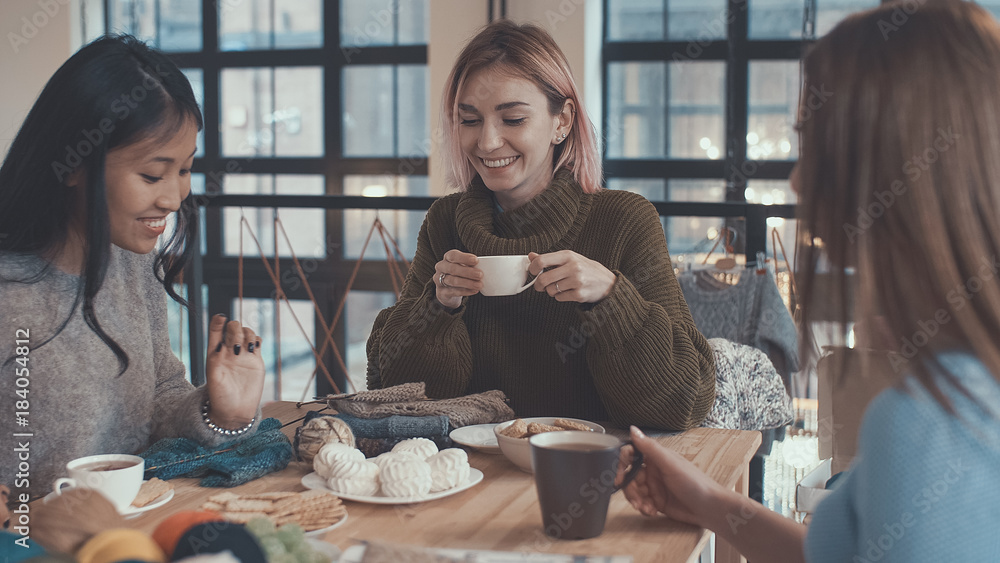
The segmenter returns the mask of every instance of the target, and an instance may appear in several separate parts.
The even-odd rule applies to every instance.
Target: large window
[[[828,30],[849,13],[878,5],[876,0],[606,0],[603,61],[605,77],[605,168],[609,188],[634,190],[655,202],[744,202],[768,205],[792,204],[797,199],[786,181],[799,151],[793,127],[801,80],[798,60],[805,45]],[[748,222],[743,218],[711,217],[708,207],[698,216],[664,218],[669,249],[676,258],[684,254],[704,255],[727,226],[739,233],[735,247],[746,250]],[[770,216],[765,226],[776,228],[789,248],[794,238],[794,220]],[[760,240],[763,226],[756,226],[757,245],[773,255],[772,243]]]
[[[376,215],[411,257],[423,211],[330,210],[278,205],[290,196],[356,195],[374,197],[428,195],[428,0],[103,0],[105,29],[134,34],[169,54],[188,76],[200,101],[207,125],[199,138],[194,192],[237,196],[234,206],[205,208],[199,295],[205,314],[188,321],[191,334],[203,336],[209,314],[223,312],[242,319],[262,335],[269,366],[265,399],[297,400],[333,389],[323,370],[315,373],[316,360],[308,341],[321,348],[325,341],[325,325],[333,318]],[[327,348],[322,357],[334,383],[342,390],[364,382],[365,341],[376,312],[394,301],[384,246],[378,238],[370,244],[344,311],[330,333],[349,374]],[[197,382],[201,378],[204,343],[181,337],[180,322],[172,322],[175,347],[188,363]],[[260,254],[273,266],[291,305],[280,300]],[[238,306],[240,254],[243,258],[242,309]],[[307,287],[317,299],[316,308],[310,303]],[[299,258],[301,273],[291,257]]]

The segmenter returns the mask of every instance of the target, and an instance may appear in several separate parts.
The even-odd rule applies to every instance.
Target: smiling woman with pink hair
[[[431,397],[450,397],[490,389],[502,389],[519,416],[556,415],[672,429],[696,427],[708,413],[716,396],[714,356],[705,338],[697,331],[674,275],[657,211],[645,198],[627,191],[603,190],[597,139],[563,53],[543,29],[502,20],[485,27],[464,47],[445,85],[442,114],[445,158],[450,180],[460,192],[442,198],[431,207],[418,237],[417,250],[398,303],[378,314],[368,344],[368,385],[373,388],[423,380]],[[528,255],[534,290],[502,297],[485,297],[478,256]]]

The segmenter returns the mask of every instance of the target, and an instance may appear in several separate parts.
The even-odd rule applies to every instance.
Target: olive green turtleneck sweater
[[[429,397],[444,398],[491,389],[503,390],[518,416],[564,416],[674,430],[698,426],[709,412],[715,397],[714,356],[705,338],[697,330],[673,272],[658,214],[652,204],[637,194],[612,189],[586,195],[568,172],[560,169],[547,189],[521,208],[499,213],[489,190],[477,179],[467,192],[442,197],[431,207],[419,234],[416,253],[397,304],[378,314],[368,344],[368,384],[371,389],[424,380]],[[499,297],[471,296],[455,311],[446,310],[435,300],[434,266],[450,248],[482,256],[545,253],[568,249],[597,261],[616,274],[617,280],[609,296],[593,305],[557,301],[547,294],[530,289],[518,295]]]

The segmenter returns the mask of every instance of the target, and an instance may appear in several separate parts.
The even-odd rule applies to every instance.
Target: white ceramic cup
[[[505,296],[518,294],[534,284],[534,279],[526,283],[530,261],[526,255],[515,255],[513,256],[479,256],[477,266],[483,273],[483,287],[480,293],[486,296]]]
[[[66,470],[70,477],[57,479],[54,485],[54,493],[61,494],[64,485],[74,488],[80,487],[97,491],[107,498],[121,513],[127,510],[136,496],[143,482],[144,468],[144,459],[138,456],[122,454],[103,454],[77,458],[67,463]]]

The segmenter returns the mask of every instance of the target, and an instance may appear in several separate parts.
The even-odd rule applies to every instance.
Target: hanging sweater
[[[14,280],[30,280],[47,265],[35,256],[0,254],[0,381],[0,410],[4,431],[0,435],[0,481],[12,487],[13,499],[22,492],[34,496],[51,492],[54,479],[65,475],[65,463],[77,457],[108,453],[139,453],[160,437],[188,437],[210,448],[230,439],[212,431],[201,419],[200,408],[206,397],[204,388],[194,388],[185,376],[185,366],[172,354],[167,327],[166,293],[152,272],[153,255],[139,255],[113,246],[106,280],[94,299],[95,314],[103,329],[127,352],[131,364],[121,376],[116,356],[85,323],[79,306],[62,333],[43,346],[70,313],[79,278],[51,267],[33,284]],[[24,387],[15,386],[17,362],[3,363],[15,354],[15,338],[22,338],[28,330],[26,362],[28,378]],[[29,456],[27,472],[15,471],[18,463],[13,449],[24,444]],[[15,426],[16,415],[28,421],[26,426]],[[27,400],[26,408],[16,407],[16,400]],[[28,433],[32,436],[13,437],[14,432]],[[23,398],[16,391],[25,390]]]
[[[771,273],[755,275],[751,270],[745,270],[735,285],[716,289],[709,289],[701,286],[697,276],[704,272],[683,272],[678,279],[698,329],[708,338],[721,338],[760,349],[765,353],[786,382],[790,380],[790,374],[799,370],[798,339],[796,326],[783,301]]]
[[[657,212],[642,196],[612,189],[586,195],[567,170],[559,170],[548,188],[522,207],[501,213],[496,209],[492,193],[477,179],[466,192],[444,196],[431,207],[419,234],[416,253],[397,304],[378,313],[368,345],[368,384],[371,389],[424,380],[428,396],[442,398],[494,389],[504,391],[518,416],[563,416],[675,430],[698,426],[709,412],[715,396],[714,353],[695,326],[674,275]],[[435,299],[434,267],[451,248],[481,256],[539,254],[569,249],[603,264],[617,276],[611,293],[597,304],[564,303],[531,288],[517,295],[497,297],[472,295],[455,311],[444,309]]]

